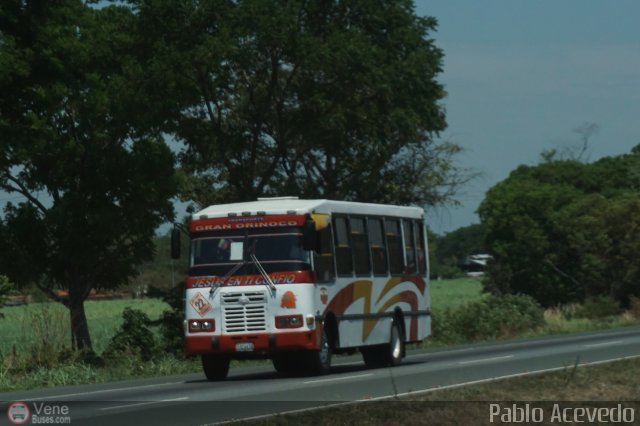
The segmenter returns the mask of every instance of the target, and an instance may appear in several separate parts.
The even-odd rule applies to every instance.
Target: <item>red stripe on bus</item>
[[[201,232],[224,230],[245,229],[265,229],[292,226],[303,226],[305,219],[305,215],[268,215],[260,216],[256,215],[254,216],[238,216],[218,218],[202,219],[195,219],[190,222],[189,227],[190,232],[194,233]]]
[[[225,287],[256,285],[263,285],[267,282],[261,274],[253,274],[251,275],[246,275],[232,276],[225,278],[222,276],[213,276],[187,277],[186,282],[186,288],[206,288],[222,286],[223,282]],[[308,271],[296,271],[294,272],[278,272],[268,274],[269,278],[276,284],[286,284],[313,283],[313,274]]]

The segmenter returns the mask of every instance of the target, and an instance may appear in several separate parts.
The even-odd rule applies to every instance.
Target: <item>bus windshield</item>
[[[250,262],[250,255],[254,254],[258,260],[268,272],[273,272],[285,270],[309,270],[309,253],[303,249],[302,233],[296,232],[283,233],[209,236],[192,239],[191,258],[191,268],[206,269],[208,274],[217,275],[225,274],[233,267],[239,263]],[[238,273],[252,273],[255,271],[239,269]],[[251,265],[247,264],[245,269],[252,269]]]

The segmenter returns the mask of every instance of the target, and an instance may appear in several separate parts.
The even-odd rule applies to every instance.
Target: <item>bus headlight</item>
[[[215,321],[212,319],[205,319],[199,320],[189,320],[188,325],[188,331],[192,333],[203,332],[211,332],[215,331]]]
[[[275,319],[276,328],[280,329],[289,328],[299,328],[303,326],[303,319],[302,315],[292,315],[288,316],[276,316]]]

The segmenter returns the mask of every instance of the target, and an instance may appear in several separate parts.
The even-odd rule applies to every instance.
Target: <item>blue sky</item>
[[[467,150],[459,159],[459,165],[483,174],[472,185],[468,185],[459,196],[462,206],[429,210],[429,223],[436,232],[442,233],[479,221],[474,212],[487,190],[520,164],[536,164],[542,150],[578,144],[580,135],[573,130],[586,123],[596,123],[600,129],[591,138],[591,160],[627,152],[640,141],[640,2],[635,0],[597,1],[591,0],[535,1],[513,0],[416,0],[416,14],[437,17],[439,28],[432,36],[445,53],[444,70],[438,80],[445,85],[448,95],[444,102],[447,112],[448,128],[441,137],[458,143]]]
[[[444,70],[439,79],[445,86],[449,96],[444,100],[449,128],[440,136],[464,147],[467,151],[458,157],[459,164],[483,175],[458,195],[461,206],[428,210],[429,225],[440,234],[480,221],[474,213],[488,188],[503,179],[519,164],[536,164],[542,150],[576,144],[580,136],[573,130],[585,123],[596,123],[600,130],[592,136],[591,160],[624,153],[640,142],[640,2],[636,0],[525,0],[415,0],[416,14],[437,17],[439,28],[432,36],[445,53]],[[0,192],[0,201],[20,201],[21,197]],[[177,205],[178,218],[184,214],[184,205]]]

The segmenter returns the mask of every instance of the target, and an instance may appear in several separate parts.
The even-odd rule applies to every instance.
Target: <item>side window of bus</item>
[[[364,218],[350,217],[349,219],[351,234],[351,240],[353,247],[355,274],[358,275],[371,275],[371,267],[369,253],[369,247]]]
[[[404,243],[406,259],[406,272],[415,274],[417,270],[416,266],[415,242],[414,233],[413,229],[414,229],[413,223],[409,220],[403,220],[403,231]]]
[[[220,261],[218,254],[218,244],[222,241],[219,239],[196,239],[194,245],[195,249],[194,260],[194,264],[209,264]]]
[[[327,226],[318,233],[320,252],[318,253],[314,252],[314,266],[318,282],[333,282],[335,279],[335,272],[333,250],[331,226]]]
[[[424,236],[424,226],[419,222],[414,222],[414,228],[416,247],[417,260],[418,268],[420,275],[426,275],[426,256]]]
[[[402,244],[402,238],[400,230],[399,219],[385,219],[385,227],[386,241],[388,249],[389,263],[390,273],[393,275],[401,275],[404,271],[404,258]]]
[[[353,275],[353,266],[352,249],[349,240],[349,234],[347,220],[345,217],[334,217],[335,241],[335,247],[337,274],[340,275]]]
[[[386,275],[388,270],[387,265],[386,249],[385,245],[382,220],[377,218],[370,218],[368,221],[368,230],[373,269],[374,275]]]

